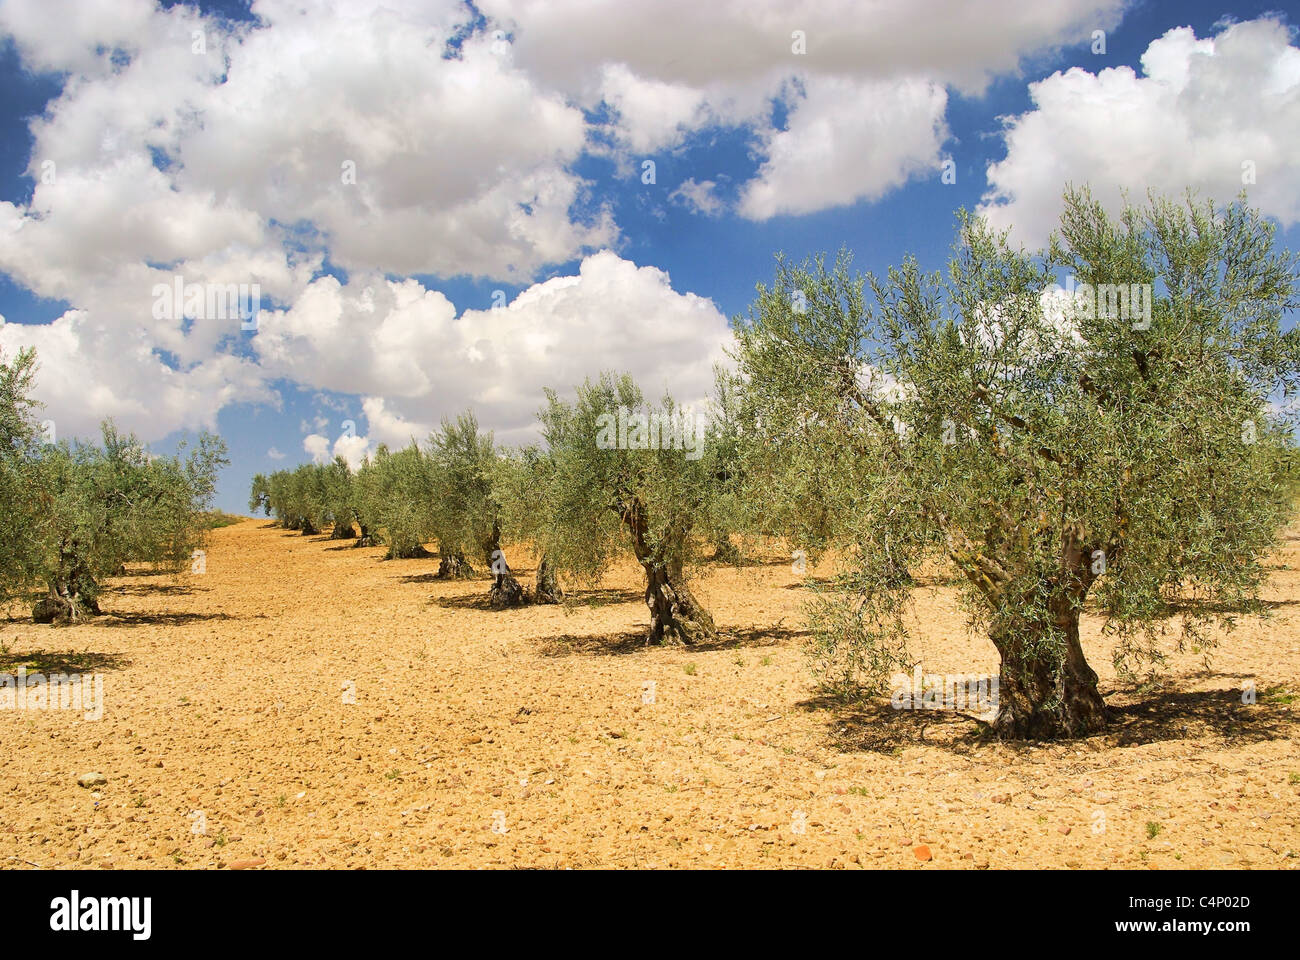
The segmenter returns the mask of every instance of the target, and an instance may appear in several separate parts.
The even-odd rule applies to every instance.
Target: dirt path
[[[1022,747],[979,742],[972,723],[945,713],[840,708],[815,702],[800,646],[801,580],[786,562],[710,573],[697,593],[734,638],[711,649],[645,649],[638,640],[647,620],[635,567],[617,571],[569,612],[551,606],[495,613],[484,608],[487,581],[432,581],[433,560],[380,562],[381,549],[356,549],[247,522],[215,531],[203,575],[122,577],[102,599],[113,615],[94,625],[61,630],[12,620],[0,626],[0,669],[78,670],[103,674],[104,710],[98,721],[70,711],[0,710],[0,866],[211,867],[265,859],[266,866],[370,867],[811,866],[902,868],[1056,866],[1295,868],[1300,862],[1300,726],[1289,694],[1300,693],[1300,543],[1294,533],[1276,562],[1273,619],[1244,618],[1205,671],[1196,655],[1173,657],[1168,684],[1155,691],[1115,690],[1107,643],[1086,623],[1087,650],[1118,713],[1113,732],[1077,744]],[[951,589],[930,588],[918,600],[927,635],[916,645],[928,672],[997,672],[992,645],[967,635]],[[94,771],[108,778],[103,787],[80,787],[77,776]],[[1258,703],[1242,705],[1241,684],[1254,680]],[[933,859],[925,864],[913,849],[923,843]]]

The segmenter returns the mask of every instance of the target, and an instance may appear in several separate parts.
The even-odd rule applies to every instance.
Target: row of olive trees
[[[334,538],[341,539],[353,536],[354,509],[353,505],[354,481],[346,461],[338,457],[333,463],[326,465],[303,464],[294,470],[278,471],[267,476],[259,473],[254,479],[250,496],[250,510],[263,510],[285,528],[310,535],[318,533],[326,527],[332,527]]]
[[[593,583],[619,555],[630,555],[643,567],[650,642],[707,640],[718,628],[690,588],[691,572],[708,556],[735,557],[734,543],[772,536],[810,557],[834,556],[840,574],[813,589],[810,647],[820,678],[839,690],[880,689],[886,676],[915,662],[908,644],[912,589],[937,563],[958,580],[972,626],[986,631],[1000,657],[998,734],[1010,737],[1084,736],[1104,726],[1105,706],[1079,634],[1084,606],[1102,617],[1121,671],[1160,665],[1170,624],[1177,648],[1209,649],[1212,625],[1257,606],[1266,555],[1295,504],[1297,457],[1285,411],[1300,382],[1300,333],[1282,321],[1299,304],[1297,260],[1274,246],[1273,227],[1241,201],[1222,209],[1158,199],[1113,218],[1084,191],[1070,191],[1060,227],[1047,249],[1031,254],[966,214],[946,273],[924,274],[913,259],[882,277],[854,275],[847,258],[778,264],[776,280],[735,323],[734,367],[720,371],[710,416],[695,444],[645,442],[646,424],[682,416],[670,397],[652,407],[629,378],[607,375],[578,387],[571,401],[550,392],[540,415],[542,444],[501,452],[468,415],[399,453],[380,450],[353,478],[352,516],[400,557],[438,540],[445,573],[469,555],[493,565],[494,591],[521,595],[503,558],[502,541],[531,541],[547,575]],[[259,479],[254,493],[289,527],[300,508],[276,506],[273,482]],[[1079,283],[1073,297],[1046,296],[1063,273]]]
[[[38,622],[72,623],[100,613],[99,598],[104,578],[120,573],[127,562],[146,562],[159,569],[180,570],[203,543],[207,533],[206,514],[214,494],[216,473],[225,462],[225,446],[219,438],[204,433],[187,456],[160,457],[147,452],[135,437],[120,434],[109,421],[103,424],[101,445],[44,442],[37,429],[31,395],[36,369],[35,351],[23,350],[11,359],[0,356],[0,506],[11,525],[11,535],[0,539],[0,603],[44,591],[31,612]]]
[[[475,562],[492,574],[491,605],[500,609],[530,602],[555,603],[563,597],[552,563],[543,555],[534,589],[527,592],[512,574],[503,546],[507,517],[503,490],[524,496],[528,487],[514,480],[523,463],[497,449],[491,434],[481,432],[473,414],[465,414],[436,431],[423,446],[415,442],[395,452],[382,445],[353,472],[341,457],[329,464],[309,464],[253,478],[249,509],[263,511],[284,528],[314,535],[329,527],[332,539],[357,538],[357,545],[386,544],[388,559],[427,557],[426,544],[436,541],[440,563],[437,576],[444,578],[473,577]]]

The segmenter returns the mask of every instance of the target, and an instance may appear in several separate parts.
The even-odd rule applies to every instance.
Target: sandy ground
[[[485,608],[486,580],[444,583],[431,579],[436,560],[381,561],[382,552],[292,534],[252,519],[214,532],[203,574],[123,577],[102,598],[110,615],[90,626],[51,629],[14,618],[0,624],[0,670],[81,671],[103,675],[103,716],[96,721],[69,710],[0,710],[0,866],[105,868],[660,867],[1006,868],[1011,867],[1296,867],[1300,862],[1300,755],[1296,743],[1300,685],[1300,537],[1294,529],[1274,563],[1272,618],[1245,618],[1205,668],[1197,655],[1174,657],[1166,684],[1152,691],[1117,686],[1097,622],[1085,623],[1085,644],[1117,716],[1108,734],[1068,745],[1016,746],[980,740],[973,723],[949,713],[892,711],[886,701],[853,709],[817,701],[801,649],[802,584],[787,560],[707,573],[696,591],[731,637],[709,648],[646,649],[640,641],[647,619],[635,566],[614,571],[597,590],[579,591],[576,607],[493,612]],[[951,589],[920,590],[917,606],[926,630],[915,646],[928,672],[997,672],[993,646],[967,632]],[[79,775],[102,773],[107,783],[83,788]],[[1257,703],[1242,705],[1242,685],[1256,684]]]

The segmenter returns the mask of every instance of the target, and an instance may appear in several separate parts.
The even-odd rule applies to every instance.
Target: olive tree
[[[34,381],[36,360],[34,350],[21,350],[10,359],[0,353],[0,514],[6,517],[11,525],[11,534],[0,539],[0,603],[6,603],[25,593],[36,577],[39,552],[31,533],[39,508],[35,475],[31,467],[34,451],[39,442],[34,416],[37,403],[29,397]]]
[[[737,318],[735,355],[748,398],[744,450],[749,498],[796,543],[840,548],[843,575],[811,605],[815,660],[824,678],[837,684],[878,683],[888,671],[907,663],[907,608],[918,569],[938,558],[957,574],[973,623],[986,630],[1001,659],[996,732],[1015,739],[1086,735],[1104,727],[1105,704],[1080,642],[1080,616],[1086,602],[1104,622],[1122,672],[1160,665],[1163,628],[1180,612],[1175,645],[1207,649],[1215,642],[1209,626],[1251,606],[1267,573],[1261,561],[1290,510],[1289,432],[1274,403],[1292,395],[1300,375],[1300,333],[1282,330],[1283,312],[1296,307],[1296,259],[1274,247],[1273,227],[1241,200],[1224,208],[1154,198],[1113,218],[1085,191],[1068,191],[1059,231],[1037,256],[1016,248],[981,220],[962,213],[958,242],[945,274],[924,274],[913,258],[881,277],[855,277],[844,255],[829,269],[823,257],[798,266],[779,260],[774,286],[761,287],[747,317]]]
[[[380,444],[374,455],[366,455],[351,480],[351,503],[359,535],[353,546],[359,547],[380,545],[383,541],[379,528],[382,509],[379,457],[388,455],[387,445]]]
[[[331,463],[318,466],[319,478],[320,514],[332,527],[330,539],[349,539],[357,536],[354,526],[355,510],[353,500],[353,475],[348,463],[343,457],[337,455]]]
[[[529,599],[534,603],[555,604],[563,602],[564,594],[554,563],[549,555],[539,548],[540,532],[545,526],[546,492],[551,484],[555,468],[554,457],[533,444],[518,449],[503,451],[494,461],[492,477],[492,497],[500,506],[498,516],[504,536],[517,540],[531,539],[539,550],[538,566]]]
[[[701,531],[716,531],[717,489],[703,420],[666,399],[657,407],[648,406],[631,377],[606,375],[577,387],[575,403],[564,402],[551,390],[540,418],[552,462],[545,475],[535,536],[539,548],[565,573],[593,582],[617,555],[630,549],[646,575],[645,600],[650,613],[649,643],[677,640],[689,644],[716,634],[713,618],[691,592],[686,571],[701,556]]]
[[[118,572],[126,562],[147,562],[159,569],[180,570],[208,534],[204,515],[211,503],[217,470],[226,463],[224,442],[204,433],[189,454],[169,457],[149,454],[134,436],[120,434],[107,420],[102,427],[102,444],[66,443],[43,445],[30,464],[34,477],[34,514],[29,532],[36,549],[34,576],[47,585],[47,594],[32,610],[38,622],[74,622],[100,612],[97,600],[103,579]]]
[[[428,454],[433,480],[433,524],[443,558],[463,558],[468,553],[480,556],[494,578],[490,594],[491,605],[498,609],[522,605],[527,600],[524,591],[511,572],[502,549],[502,527],[501,508],[492,488],[498,455],[491,433],[480,433],[474,413],[466,412],[453,421],[444,421],[440,430],[431,435]]]
[[[280,470],[267,475],[259,474],[254,476],[250,489],[249,510],[255,512],[260,509],[284,529],[313,534],[317,532],[313,525],[306,496],[308,489],[296,471]]]
[[[384,541],[388,546],[387,559],[428,557],[423,544],[434,538],[433,501],[434,492],[432,464],[426,455],[413,440],[406,448],[393,452],[382,446],[377,451],[372,466],[374,470],[373,487],[369,490],[370,504],[367,509],[368,528],[372,531],[381,528]]]

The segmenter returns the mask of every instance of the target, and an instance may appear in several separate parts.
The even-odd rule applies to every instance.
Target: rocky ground
[[[640,642],[647,622],[635,566],[617,569],[596,589],[575,591],[575,606],[487,610],[488,580],[437,581],[435,560],[381,561],[383,551],[293,534],[250,520],[214,531],[203,574],[123,576],[102,597],[107,615],[91,625],[55,629],[13,617],[0,625],[0,671],[75,671],[103,676],[102,718],[66,710],[0,709],[0,866],[12,868],[761,867],[905,868],[1112,867],[1293,867],[1300,863],[1300,757],[1295,693],[1300,693],[1300,538],[1294,530],[1274,563],[1270,618],[1243,618],[1207,666],[1193,654],[1173,656],[1165,684],[1152,690],[1117,685],[1098,622],[1085,622],[1085,645],[1116,715],[1108,734],[1069,744],[1026,746],[983,741],[974,723],[949,712],[891,710],[887,700],[851,708],[817,699],[801,650],[800,606],[807,581],[779,556],[753,567],[709,569],[696,590],[728,635],[710,647],[648,649]],[[928,673],[996,673],[994,648],[967,632],[952,589],[937,584],[917,594],[922,633],[915,647]],[[1256,703],[1242,704],[1242,686],[1254,682]]]

